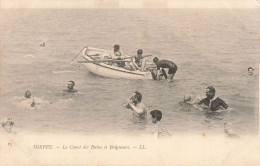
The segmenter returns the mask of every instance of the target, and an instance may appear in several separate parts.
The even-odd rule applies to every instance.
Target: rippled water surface
[[[177,133],[198,133],[207,132],[215,134],[223,134],[223,124],[227,121],[232,122],[235,130],[242,134],[254,134],[258,132],[258,76],[260,57],[260,11],[256,9],[244,10],[218,9],[138,10],[93,10],[2,10],[0,15],[1,21],[0,31],[1,39],[1,101],[0,117],[11,115],[15,122],[15,129],[31,132],[67,132],[84,133],[88,135],[109,134],[122,134],[126,135],[149,134],[153,125],[150,120],[144,125],[134,122],[130,111],[123,108],[122,104],[137,90],[143,94],[143,102],[151,109],[160,109],[163,113],[162,121],[173,135]],[[142,48],[145,54],[151,54],[160,58],[174,61],[179,67],[173,82],[146,80],[131,80],[103,78],[88,72],[81,64],[69,63],[85,45],[110,50],[114,43],[119,43],[123,51],[130,55],[134,55],[137,49]],[[205,88],[210,85],[214,86],[217,92],[217,96],[223,99],[231,108],[227,111],[209,114],[183,105],[178,105],[185,94],[205,96]],[[36,110],[23,106],[20,100],[26,90],[30,90],[37,100],[42,102]],[[75,88],[81,92],[77,95],[71,95],[63,96],[62,90],[66,88],[68,80],[74,80],[76,84]],[[247,76],[247,69],[250,65],[255,68],[254,76]],[[42,42],[46,42],[46,47],[39,46]]]

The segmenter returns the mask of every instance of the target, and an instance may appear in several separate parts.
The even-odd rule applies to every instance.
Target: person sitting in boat
[[[66,90],[63,90],[64,94],[65,95],[71,93],[78,92],[78,90],[73,89],[75,85],[75,82],[73,81],[69,81],[68,84],[68,86]]]
[[[165,79],[170,80],[172,80],[177,71],[178,67],[177,66],[174,62],[167,60],[160,60],[159,62],[159,60],[156,56],[153,60],[153,61],[156,65],[157,69],[157,73],[156,71],[155,76],[157,77],[157,81],[160,74],[160,70],[162,67],[162,71],[164,72]],[[170,69],[168,71],[168,76],[163,69],[165,68],[166,68]]]
[[[110,52],[110,58],[114,60],[123,60],[125,58],[124,53],[120,50],[120,46],[119,44],[115,44],[114,47]],[[125,66],[125,62],[116,62],[118,63],[113,63],[110,65],[116,65],[118,67],[123,67]]]
[[[137,51],[137,55],[136,55],[132,58],[132,62],[134,70],[145,71],[145,67],[146,63],[147,60],[144,58],[142,54],[143,54],[143,50],[142,49],[138,49]]]
[[[209,111],[216,111],[222,109],[227,109],[229,106],[221,99],[215,96],[216,92],[216,91],[214,87],[210,86],[206,88],[206,98],[202,99],[198,104],[198,105],[202,105],[203,104],[205,108]]]

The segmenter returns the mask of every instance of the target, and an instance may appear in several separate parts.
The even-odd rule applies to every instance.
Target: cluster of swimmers
[[[191,96],[187,97],[184,98],[184,102],[188,104],[190,104],[201,107],[202,108],[207,111],[216,111],[222,109],[227,109],[229,106],[221,99],[215,96],[216,91],[214,87],[210,86],[206,88],[206,98],[201,99],[203,100],[192,102],[194,103],[189,103],[189,100],[190,102],[192,98]],[[140,92],[136,91],[131,97],[128,101],[124,106],[128,109],[132,110],[133,116],[133,118],[137,120],[139,122],[144,122],[147,120],[147,116],[148,108],[141,102],[142,100],[142,95]],[[170,136],[170,134],[165,126],[160,122],[162,118],[162,112],[159,110],[152,110],[150,113],[152,118],[152,121],[155,125],[155,130],[153,133],[159,138],[166,137]],[[225,130],[226,133],[230,135],[235,135],[231,132],[230,128],[229,130]],[[226,129],[226,124],[225,127]]]
[[[201,100],[193,99],[192,96],[185,96],[183,102],[195,106],[197,106],[207,111],[214,111],[226,109],[229,107],[223,100],[216,96],[216,91],[214,87],[210,86],[206,88],[206,97]],[[138,120],[140,122],[147,120],[147,115],[148,109],[142,102],[142,95],[140,92],[136,91],[131,97],[128,102],[124,106],[128,109],[132,110],[133,118]],[[156,80],[162,75],[168,80],[172,80],[178,68],[174,62],[166,60],[160,60],[156,57],[152,60],[156,66],[156,72],[152,71],[153,78]],[[145,65],[147,61],[143,55],[143,50],[139,49],[136,56],[131,57],[131,62],[127,64],[122,61],[124,63],[118,62],[115,64],[119,67],[123,67],[127,69],[132,70],[146,71]],[[151,110],[150,113],[152,121],[155,125],[154,135],[159,138],[164,137],[169,137],[170,135],[169,131],[167,130],[166,126],[161,123],[162,115],[162,111],[158,110]],[[120,45],[116,44],[111,51],[111,59],[125,59],[124,55],[120,49]],[[4,128],[6,132],[10,133],[12,128],[14,124],[10,116],[0,123],[3,129]],[[68,84],[67,89],[63,91],[63,95],[73,93],[79,91],[74,89],[75,83],[74,81],[69,81]],[[228,136],[237,137],[237,135],[233,133],[231,129],[233,125],[229,122],[224,124],[225,132]],[[32,95],[30,91],[26,91],[24,95],[25,99],[30,99]],[[30,107],[35,107],[41,103],[34,102],[34,98],[30,103]],[[250,67],[249,66],[248,71],[248,75],[253,75],[254,68]],[[168,76],[165,71],[166,67],[168,70]],[[162,74],[160,73],[162,70]]]

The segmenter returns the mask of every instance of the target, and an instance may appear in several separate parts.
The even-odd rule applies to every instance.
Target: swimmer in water
[[[151,133],[153,133],[155,137],[160,138],[170,137],[171,136],[166,127],[166,126],[161,123],[162,113],[160,110],[154,110],[150,112],[150,113],[152,117],[152,123],[156,124],[155,125],[155,130]]]
[[[45,42],[44,42],[39,46],[45,47]]]
[[[6,131],[4,132],[11,133],[12,133],[12,128],[14,124],[13,120],[12,122],[12,117],[7,117],[3,119],[1,123],[2,128]]]
[[[156,79],[157,81],[160,74],[160,70],[162,67],[162,71],[165,77],[165,79],[170,80],[172,80],[176,73],[178,68],[176,64],[174,62],[167,60],[162,60],[158,61],[160,60],[156,57],[153,60],[153,62],[156,64],[157,70],[156,74],[155,72]],[[169,69],[168,72],[168,76],[164,70],[164,68],[168,68]]]
[[[208,111],[216,111],[220,109],[227,109],[229,106],[221,99],[215,96],[216,91],[214,87],[210,86],[206,88],[206,95],[207,97],[201,100],[198,104],[198,105],[202,105],[203,104]]]
[[[27,90],[24,95],[25,99],[30,99],[31,97],[31,92]],[[36,105],[40,105],[39,104],[38,102],[37,104],[33,98],[31,105],[30,103],[31,107],[35,107]]]
[[[224,131],[226,135],[227,136],[233,138],[239,138],[239,136],[233,132],[232,127],[232,123],[231,122],[228,122],[224,123]]]
[[[248,69],[248,75],[252,76],[254,71],[254,68],[250,67]]]
[[[75,83],[74,81],[70,81],[69,80],[68,85],[66,90],[63,90],[65,96],[66,95],[72,93],[78,92],[78,90],[74,89]]]
[[[146,121],[147,117],[147,114],[148,108],[141,102],[142,98],[142,94],[140,92],[136,91],[132,96],[128,102],[125,106],[127,108],[132,110],[133,114],[133,118],[139,121],[139,122],[142,121]]]

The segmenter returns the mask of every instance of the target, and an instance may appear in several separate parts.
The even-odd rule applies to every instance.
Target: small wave
[[[75,73],[77,71],[52,71],[52,73],[56,74],[69,73]]]
[[[22,57],[26,58],[30,57],[35,58],[35,56],[31,54],[27,54],[29,55],[25,55]]]

